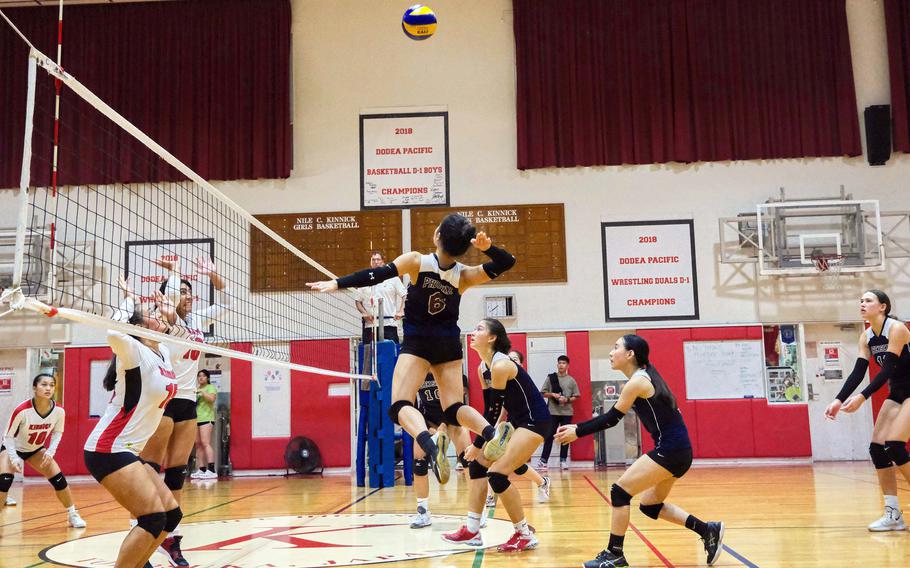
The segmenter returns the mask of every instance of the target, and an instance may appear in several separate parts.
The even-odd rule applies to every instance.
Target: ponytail
[[[675,397],[666,382],[654,366],[653,364],[648,363],[643,369],[648,373],[655,390],[655,398],[664,402],[674,410],[678,410],[678,406]]]
[[[116,370],[117,357],[115,355],[110,362],[109,366],[106,371],[105,375],[103,379],[103,388],[107,391],[113,391],[115,387],[117,375]]]

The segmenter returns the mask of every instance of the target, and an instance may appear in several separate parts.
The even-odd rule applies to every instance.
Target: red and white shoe
[[[516,552],[533,549],[537,547],[539,543],[534,533],[529,532],[529,535],[523,535],[519,532],[516,531],[507,542],[497,547],[497,550],[501,552]]]
[[[454,544],[462,544],[474,547],[483,547],[483,542],[482,537],[479,531],[474,533],[468,531],[466,525],[462,525],[459,530],[451,533],[446,533],[442,535],[442,539],[447,542]]]

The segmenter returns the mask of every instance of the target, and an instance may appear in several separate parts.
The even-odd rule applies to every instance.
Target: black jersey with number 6
[[[441,268],[435,254],[421,256],[420,271],[416,282],[409,284],[404,311],[404,335],[459,337],[460,333],[458,323],[460,299],[459,286],[461,272],[464,266],[458,262],[447,268]]]

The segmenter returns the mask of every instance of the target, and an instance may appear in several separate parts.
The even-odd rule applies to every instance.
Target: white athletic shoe
[[[549,501],[550,497],[550,493],[551,481],[548,476],[543,476],[543,483],[538,489],[538,501],[541,503],[545,503]]]
[[[217,481],[219,477],[217,473],[213,471],[208,470],[199,478],[202,479],[216,481]]]
[[[12,496],[7,496],[6,498],[5,505],[8,506],[16,506],[17,504],[16,500],[11,497]]]
[[[540,459],[539,458],[535,466],[535,469],[540,470],[546,471],[548,468],[548,463]]]
[[[76,511],[68,513],[68,521],[70,526],[74,528],[80,529],[86,527],[86,523]]]
[[[427,527],[432,525],[432,521],[430,513],[421,507],[419,507],[417,513],[410,524],[410,528],[414,529],[418,529]]]
[[[193,479],[203,479],[206,472],[201,470],[197,470],[192,473],[191,472],[190,478]]]
[[[484,510],[483,514],[482,514],[479,527],[482,529],[487,527],[488,521],[488,515],[486,510]]]
[[[567,470],[571,467],[570,466],[568,459],[566,460],[561,460],[560,463],[560,469],[563,470]]]
[[[903,531],[908,529],[901,511],[890,507],[886,506],[884,515],[879,519],[868,526],[868,530],[872,532]]]

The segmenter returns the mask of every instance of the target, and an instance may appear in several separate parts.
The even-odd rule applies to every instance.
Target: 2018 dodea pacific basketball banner
[[[602,223],[602,234],[606,320],[639,320],[698,319],[697,285],[695,271],[694,229],[692,220],[650,221],[621,223]]]
[[[361,162],[361,208],[407,208],[421,206],[449,205],[448,112],[422,112],[397,114],[363,114],[360,118]]]

